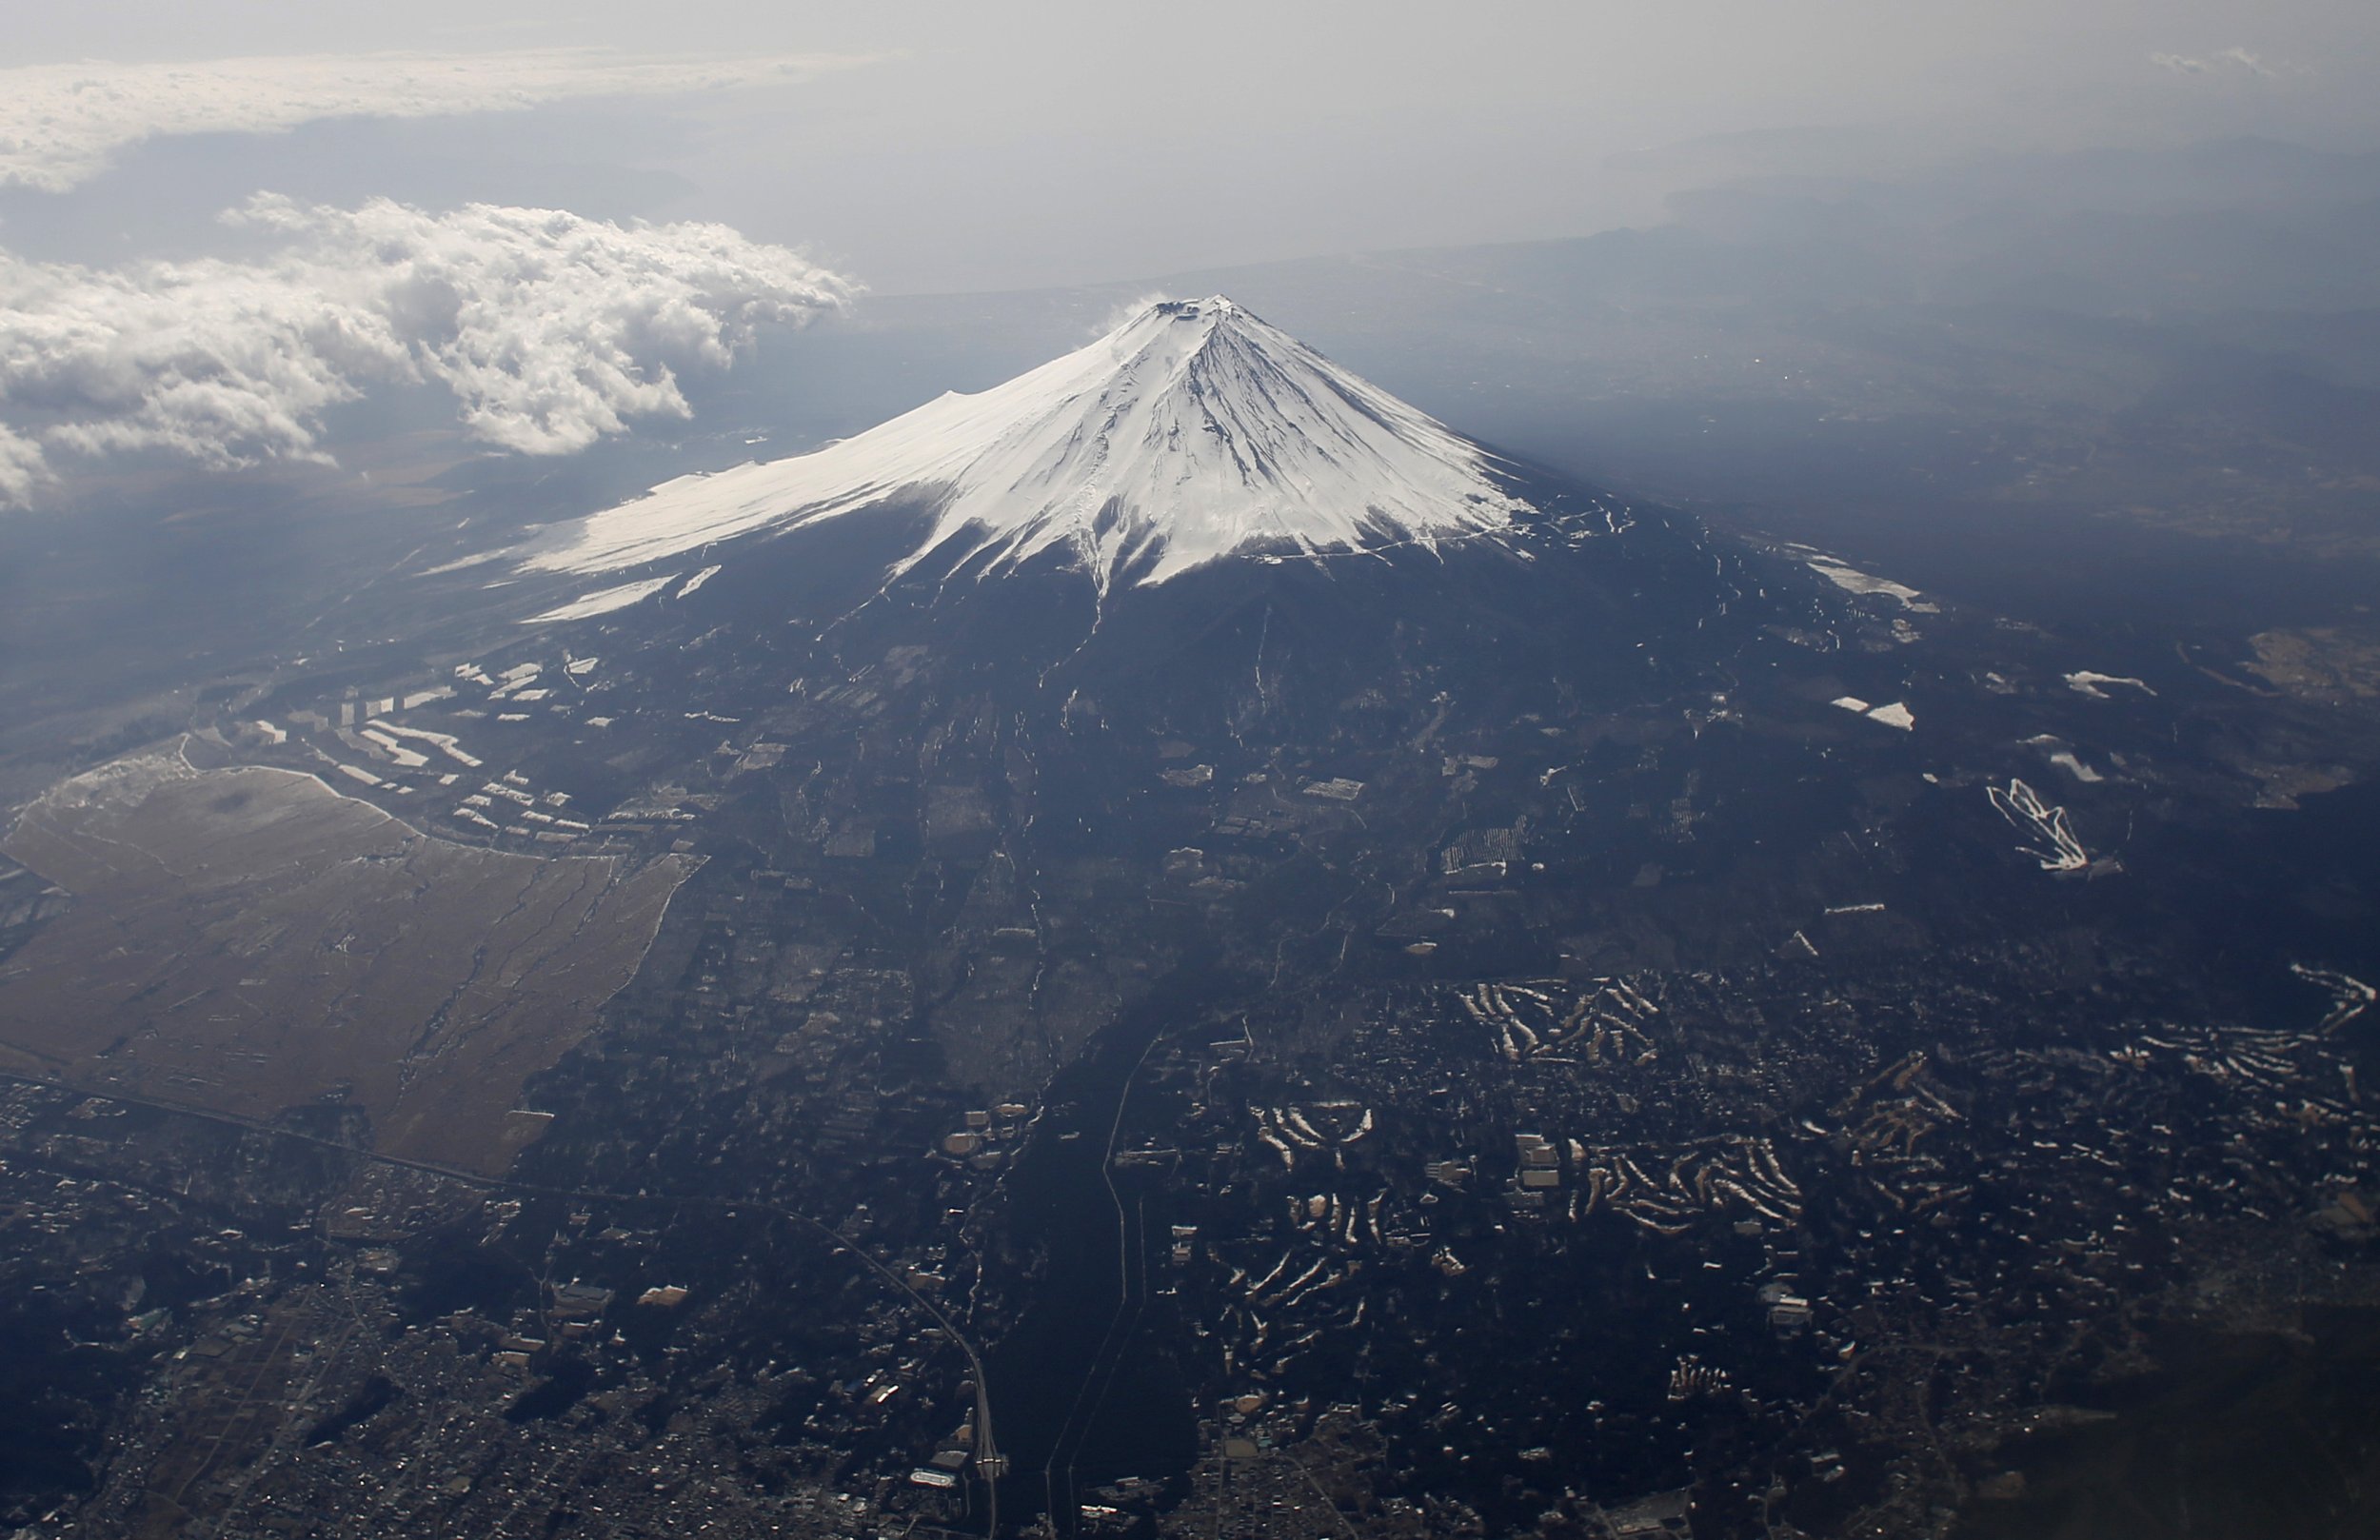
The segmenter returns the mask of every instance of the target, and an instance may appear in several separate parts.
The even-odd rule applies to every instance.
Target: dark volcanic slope
[[[1022,570],[987,577],[979,565],[915,571],[887,581],[867,554],[901,544],[909,523],[892,508],[878,511],[879,529],[819,528],[737,542],[713,552],[723,570],[683,600],[666,594],[556,634],[693,704],[720,690],[740,699],[775,670],[784,689],[825,671],[850,673],[895,648],[925,648],[918,662],[961,688],[986,688],[1015,710],[1088,693],[1121,717],[1205,730],[1239,722],[1264,734],[1307,735],[1357,695],[1424,690],[1438,672],[1457,667],[1511,694],[1465,703],[1493,714],[1530,697],[1590,698],[1616,706],[1672,691],[1738,645],[1754,622],[1744,555],[1707,543],[1690,523],[1587,495],[1535,488],[1547,511],[1510,530],[1430,548],[1222,560],[1158,585],[1100,597],[1090,580],[1054,556]]]

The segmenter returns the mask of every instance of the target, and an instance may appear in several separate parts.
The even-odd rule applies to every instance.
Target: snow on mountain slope
[[[944,547],[952,566],[980,556],[998,572],[1057,547],[1105,588],[1119,580],[1151,584],[1238,551],[1323,551],[1437,541],[1499,528],[1529,507],[1499,485],[1494,457],[1421,412],[1348,372],[1224,298],[1155,304],[1097,342],[978,395],[951,393],[858,436],[798,457],[671,481],[644,497],[564,527],[526,559],[532,569],[590,574],[644,565],[745,533],[800,526],[900,498],[919,500],[937,514],[931,535],[900,570]]]

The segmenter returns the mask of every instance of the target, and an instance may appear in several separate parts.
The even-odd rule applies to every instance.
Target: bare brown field
[[[639,867],[615,857],[543,858],[489,851],[433,838],[305,774],[260,767],[197,770],[173,747],[116,761],[50,790],[0,840],[0,849],[72,894],[76,902],[0,968],[0,1057],[78,1084],[267,1120],[300,1105],[334,1099],[367,1112],[381,1152],[487,1171],[501,1170],[543,1120],[517,1113],[520,1089],[588,1032],[602,1004],[632,977],[690,862],[672,857]]]

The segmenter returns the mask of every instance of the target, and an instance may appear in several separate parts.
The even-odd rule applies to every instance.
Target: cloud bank
[[[359,116],[413,117],[518,109],[565,99],[622,95],[664,95],[789,82],[868,61],[850,56],[778,55],[740,59],[655,59],[583,49],[462,55],[412,53],[254,57],[186,64],[82,63],[0,69],[0,183],[62,192],[100,173],[119,149],[155,136],[214,132],[277,133],[318,119]]]
[[[526,454],[567,454],[622,430],[630,417],[690,415],[677,378],[686,368],[726,368],[763,325],[801,325],[849,303],[858,286],[789,249],[754,243],[722,225],[614,225],[555,210],[476,205],[438,215],[380,199],[347,210],[261,195],[225,218],[269,233],[278,244],[262,259],[140,263],[110,269],[30,262],[0,251],[0,502],[23,503],[52,472],[52,456],[165,450],[219,467],[270,459],[321,459],[322,413],[381,383],[443,385],[455,396],[466,429],[480,441]]]

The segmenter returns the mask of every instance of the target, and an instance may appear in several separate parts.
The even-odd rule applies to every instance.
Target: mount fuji
[[[1049,554],[1087,573],[1099,589],[1154,585],[1229,556],[1337,554],[1408,545],[1432,548],[1504,530],[1536,511],[1516,490],[1518,468],[1339,365],[1224,297],[1154,303],[1092,344],[979,394],[949,393],[871,430],[797,457],[684,478],[556,532],[526,557],[530,570],[585,575],[649,567],[737,537],[783,532],[896,503],[932,513],[920,543],[893,563],[898,574],[930,563],[948,572],[999,573]],[[608,592],[631,602],[644,584]]]
[[[1090,344],[978,394],[948,393],[876,427],[803,455],[675,479],[613,507],[545,527],[499,556],[515,569],[507,581],[486,585],[474,562],[444,563],[451,604],[498,628],[537,627],[636,670],[659,698],[742,719],[755,698],[902,649],[922,648],[928,674],[1008,679],[995,693],[1028,712],[1052,692],[1134,698],[1180,722],[1240,721],[1250,700],[1300,733],[1391,677],[1399,691],[1451,676],[1487,683],[1499,710],[1525,715],[1551,698],[1631,699],[1696,676],[1765,611],[1744,551],[1710,542],[1695,521],[1617,499],[1498,453],[1354,374],[1225,297],[1153,303]]]

